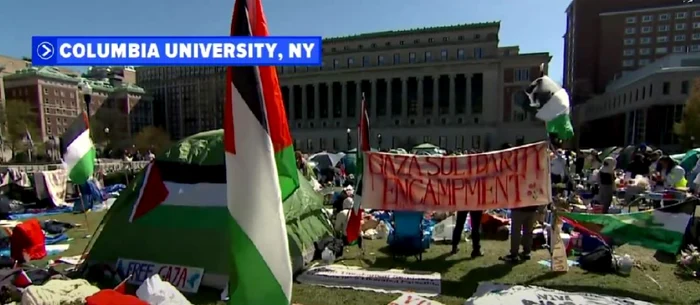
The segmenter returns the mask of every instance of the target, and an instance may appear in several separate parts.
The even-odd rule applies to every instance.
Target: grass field
[[[662,262],[654,258],[654,251],[632,246],[624,246],[617,249],[616,254],[631,254],[639,264],[639,268],[633,269],[631,275],[626,277],[615,275],[599,275],[587,273],[575,266],[567,273],[558,275],[551,273],[544,267],[537,264],[538,260],[547,258],[548,254],[544,249],[535,253],[532,261],[513,266],[499,261],[498,257],[507,252],[509,243],[505,241],[484,241],[482,246],[486,256],[471,260],[468,254],[470,249],[468,244],[462,243],[460,254],[453,256],[448,255],[450,247],[446,245],[434,244],[428,252],[424,254],[422,262],[417,262],[412,258],[396,261],[384,253],[385,240],[365,242],[366,253],[362,257],[356,247],[348,248],[343,260],[337,263],[381,269],[400,268],[413,270],[438,272],[442,274],[442,295],[435,299],[446,304],[462,304],[475,290],[479,281],[492,281],[502,283],[522,284],[543,286],[568,291],[589,292],[619,296],[625,296],[660,304],[700,304],[700,282],[681,280],[674,275],[675,261]],[[293,293],[293,301],[304,305],[365,304],[387,304],[398,296],[345,289],[333,289],[296,284]],[[70,249],[60,255],[68,256],[81,254],[88,241],[84,236],[89,232],[84,227],[69,231],[69,236],[73,238]],[[225,304],[217,301],[220,291],[202,288],[198,295],[188,296],[193,303],[199,305]],[[65,214],[48,218],[84,224],[84,215]],[[95,230],[105,212],[88,213],[91,231]],[[659,284],[654,283],[650,278],[656,280]]]

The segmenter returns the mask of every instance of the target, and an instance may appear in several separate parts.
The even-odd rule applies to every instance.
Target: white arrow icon
[[[52,44],[48,42],[43,42],[38,45],[37,50],[37,54],[39,58],[43,60],[47,60],[51,58],[53,56],[54,52],[54,48]]]

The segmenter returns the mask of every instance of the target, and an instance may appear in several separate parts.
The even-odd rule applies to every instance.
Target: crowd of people
[[[551,161],[551,180],[554,194],[566,196],[573,193],[574,189],[583,182],[589,187],[594,196],[592,203],[602,206],[602,213],[608,213],[616,193],[620,180],[646,180],[652,189],[685,188],[700,191],[700,160],[689,174],[675,161],[660,150],[652,150],[641,144],[632,154],[627,164],[622,168],[618,167],[617,156],[606,156],[601,161],[600,153],[594,150],[584,151],[569,151],[562,149],[555,149],[550,153]],[[296,152],[297,165],[307,178],[316,178],[323,186],[334,186],[342,189],[334,194],[332,198],[334,229],[340,236],[344,236],[350,214],[353,204],[355,179],[353,174],[347,173],[341,168],[315,169],[310,166],[301,152]],[[543,221],[548,206],[530,206],[510,210],[510,251],[499,258],[507,262],[529,261],[533,248],[533,230],[538,221]],[[455,216],[455,227],[452,233],[451,253],[457,255],[467,219],[482,219],[484,210],[460,211],[446,216]],[[471,250],[471,257],[476,258],[484,255],[481,246],[481,227],[473,224],[470,228]],[[482,152],[475,150],[448,153],[454,155],[474,154]],[[499,149],[509,149],[512,145],[504,144]]]

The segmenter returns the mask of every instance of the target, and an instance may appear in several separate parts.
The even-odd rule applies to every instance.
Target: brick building
[[[615,57],[622,52],[622,45],[617,50],[607,45],[615,34],[606,33],[624,33],[625,25],[606,17],[606,13],[661,7],[676,6],[683,2],[679,0],[573,0],[566,10],[567,18],[566,31],[564,37],[564,70],[563,85],[570,91],[574,105],[580,103],[594,95],[602,93],[606,85],[618,71],[607,67],[608,61],[607,57],[611,54]],[[611,43],[615,46],[619,42],[615,40]],[[602,53],[603,49],[612,53]]]
[[[131,84],[116,82],[108,80],[92,80],[62,73],[57,67],[28,67],[3,77],[6,100],[18,100],[30,103],[38,115],[35,122],[37,128],[40,133],[39,138],[45,141],[51,136],[60,136],[85,106],[83,99],[77,86],[80,81],[87,81],[93,88],[91,108],[91,116],[103,109],[112,109],[125,115],[122,122],[116,122],[114,128],[127,134],[133,134],[141,128],[152,124],[152,120],[143,123],[143,117],[152,117],[152,107],[149,107],[150,99],[145,98],[145,91],[141,88]],[[151,111],[145,115],[139,112]]]

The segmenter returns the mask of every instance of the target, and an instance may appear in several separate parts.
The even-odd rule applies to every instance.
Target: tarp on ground
[[[230,256],[228,221],[230,215],[224,203],[219,213],[197,213],[197,207],[184,207],[178,212],[172,214],[172,207],[162,206],[157,207],[144,216],[130,223],[129,219],[143,179],[142,172],[120,196],[105,216],[102,230],[91,248],[87,259],[89,263],[115,264],[119,258],[147,261],[158,263],[203,268],[205,273],[202,285],[223,288],[228,279]],[[332,229],[327,217],[322,211],[323,199],[300,174],[300,188],[283,203],[289,238],[289,247],[294,269],[298,271],[311,260],[314,250],[314,242],[332,234]],[[181,141],[159,156],[157,160],[194,164],[202,166],[224,165],[223,130],[215,130],[194,135]],[[194,215],[209,215],[204,219],[199,219]],[[226,198],[225,194],[217,197]]]

